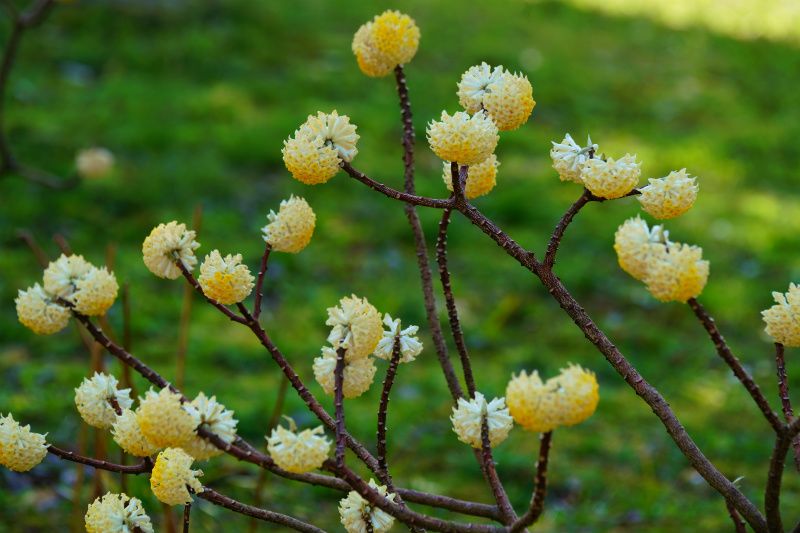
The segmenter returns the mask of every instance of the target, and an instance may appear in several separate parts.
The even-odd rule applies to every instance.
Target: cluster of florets
[[[285,166],[294,178],[303,183],[311,185],[324,183],[337,174],[342,163],[352,161],[358,151],[356,146],[359,136],[356,132],[357,127],[350,123],[350,118],[346,115],[341,115],[335,110],[328,114],[319,111],[316,115],[309,115],[306,121],[295,131],[294,135],[286,140],[282,152]]]
[[[481,448],[483,444],[482,436],[483,424],[487,425],[489,445],[494,448],[505,440],[513,426],[513,420],[503,398],[495,398],[488,402],[482,393],[476,392],[472,399],[459,398],[450,418],[455,432],[459,440],[475,448]]]
[[[79,176],[85,179],[99,179],[107,177],[113,171],[114,163],[114,157],[111,151],[102,147],[93,147],[79,151],[76,156],[75,161],[76,170]]]
[[[350,491],[347,496],[340,501],[339,510],[341,522],[348,533],[366,533],[371,531],[375,533],[386,533],[394,524],[394,517],[379,508],[374,506],[355,491]],[[379,485],[371,478],[368,485],[382,497],[393,502],[396,494],[389,494],[386,486]]]
[[[305,473],[320,468],[329,455],[331,441],[325,437],[323,427],[319,426],[298,432],[296,425],[292,419],[287,418],[289,425],[288,429],[282,426],[276,427],[268,438],[268,450],[275,463],[284,470],[294,473]]]
[[[268,216],[269,223],[262,228],[263,238],[275,251],[291,253],[297,253],[304,249],[310,241],[316,224],[316,215],[307,202],[303,198],[292,196],[287,200],[281,201],[278,214],[271,210]]]
[[[352,43],[352,50],[355,56],[359,67],[364,74],[373,77],[381,77],[390,74],[396,66],[405,64],[411,61],[417,51],[421,32],[412,18],[395,10],[387,10],[361,26],[355,34]]]
[[[15,300],[18,317],[21,323],[38,334],[53,334],[64,328],[68,323],[72,310],[83,315],[92,316],[104,315],[116,299],[119,288],[115,276],[104,267],[99,268],[86,261],[82,256],[62,254],[56,261],[51,262],[44,271],[42,285],[37,284],[19,293]]]
[[[241,264],[242,258],[241,254],[222,256],[218,250],[213,250],[205,259],[200,268],[200,274],[198,281],[205,295],[222,304],[228,305],[242,302],[251,292],[254,286],[254,278],[246,265]]]
[[[91,426],[103,429],[110,429],[116,420],[118,410],[122,411],[131,407],[130,388],[122,389],[117,389],[118,381],[114,376],[95,372],[91,378],[85,378],[80,386],[75,389],[75,404],[83,420]]]
[[[491,117],[500,131],[505,131],[517,129],[527,121],[535,106],[535,102],[532,95],[532,87],[526,76],[508,71],[502,65],[493,67],[484,62],[479,65],[473,66],[464,73],[458,85],[458,91],[459,103],[468,113],[473,114],[484,111]]]
[[[764,331],[777,342],[790,347],[800,347],[800,285],[791,282],[787,293],[773,292],[772,295],[776,304],[761,313],[766,326]]]
[[[184,505],[192,502],[192,493],[202,492],[203,488],[198,478],[204,474],[201,470],[192,470],[193,457],[180,448],[167,448],[158,454],[150,478],[151,489],[159,501],[168,505]]]
[[[595,412],[599,399],[599,387],[594,374],[577,365],[571,365],[561,370],[560,374],[543,383],[536,370],[529,374],[524,371],[511,379],[506,388],[506,399],[510,413],[516,423],[528,431],[541,432],[548,432],[560,426],[570,426],[578,424],[586,420]]]
[[[134,497],[130,497],[126,494],[117,494],[109,492],[95,500],[89,505],[84,519],[87,533],[127,533],[131,532],[154,533],[152,523],[145,511],[140,500]]]
[[[47,445],[44,435],[30,431],[30,425],[21,426],[10,414],[6,416],[0,415],[0,464],[13,471],[20,472],[27,472],[42,462],[47,453]]]

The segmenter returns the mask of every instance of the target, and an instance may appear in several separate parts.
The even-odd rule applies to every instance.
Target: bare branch
[[[146,460],[136,465],[123,465],[111,463],[107,461],[86,457],[71,451],[65,450],[52,445],[48,445],[48,452],[65,460],[90,466],[96,469],[125,474],[140,474],[150,472],[152,468],[152,462]]]
[[[345,451],[346,447],[345,432],[344,391],[344,381],[345,359],[346,349],[340,346],[336,351],[336,363],[334,371],[334,396],[335,418],[335,433],[336,443],[335,456],[337,467],[343,467],[345,463]]]
[[[794,417],[793,410],[790,398],[784,353],[784,345],[780,343],[775,343],[776,361],[776,366],[778,379],[779,391],[783,412],[786,422],[790,423]],[[796,467],[800,472],[800,438],[796,437],[792,440],[794,451],[794,458]]]
[[[547,475],[548,461],[552,437],[552,431],[541,434],[540,441],[540,447],[535,480],[535,487],[530,504],[529,508],[524,515],[519,518],[510,528],[511,533],[515,533],[535,523],[541,515],[543,511],[547,485]]]
[[[482,415],[481,428],[481,462],[484,468],[486,477],[498,506],[504,523],[509,524],[513,523],[518,519],[505,491],[497,473],[493,457],[490,439],[488,423],[488,417],[485,413]]]
[[[588,189],[584,189],[583,193],[570,207],[564,214],[558,223],[549,241],[544,261],[544,266],[551,269],[554,265],[558,248],[567,228],[579,211],[591,200],[593,196]]]
[[[384,380],[378,412],[377,433],[376,437],[377,447],[377,458],[380,470],[388,481],[387,487],[391,493],[395,491],[388,469],[386,432],[388,407],[390,394],[399,365],[400,359],[402,354],[401,349],[400,335],[399,331],[394,340],[391,359]]]
[[[253,316],[256,321],[260,318],[263,294],[263,286],[268,266],[269,257],[272,249],[271,245],[267,243],[262,257],[256,285],[256,292],[253,309]]]
[[[451,203],[448,199],[438,199],[420,196],[399,191],[374,180],[365,174],[357,170],[348,162],[343,162],[342,165],[343,170],[355,179],[363,183],[374,190],[379,192],[388,197],[397,200],[409,203],[413,205],[443,209]]]

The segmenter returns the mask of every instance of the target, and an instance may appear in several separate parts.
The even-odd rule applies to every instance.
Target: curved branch
[[[391,476],[388,471],[386,430],[387,424],[387,417],[390,394],[399,365],[401,354],[401,348],[400,333],[398,332],[394,339],[391,359],[386,374],[383,384],[378,413],[376,440],[377,444],[377,458],[380,470],[388,481],[387,487],[390,492],[395,492]]]
[[[355,179],[363,183],[374,190],[390,198],[418,206],[422,206],[442,209],[451,204],[450,200],[432,198],[401,192],[374,180],[363,173],[357,170],[348,162],[343,162],[342,165],[343,170]]]
[[[584,189],[583,193],[570,207],[564,214],[558,223],[553,232],[549,241],[544,261],[544,266],[551,269],[555,263],[555,258],[561,241],[567,228],[582,207],[592,200],[593,196],[588,189]]]
[[[260,316],[263,296],[263,286],[268,266],[269,257],[272,249],[271,245],[267,243],[262,257],[256,285],[256,292],[253,309],[253,315],[254,319],[258,320]]]
[[[540,443],[540,447],[535,480],[535,487],[530,504],[529,509],[510,528],[510,533],[515,533],[535,523],[541,515],[543,511],[547,485],[547,474],[548,462],[552,436],[552,431],[541,434]]]
[[[51,444],[47,446],[48,452],[62,459],[81,464],[93,467],[93,468],[123,474],[143,474],[151,471],[153,466],[151,461],[145,460],[138,464],[134,465],[122,465],[83,456],[74,452],[62,449]]]
[[[767,527],[770,533],[781,533],[784,531],[780,512],[780,496],[785,459],[793,437],[787,432],[777,437],[770,460],[770,464],[764,498]]]
[[[780,343],[775,343],[776,361],[776,367],[778,379],[779,393],[782,405],[783,414],[787,423],[790,423],[794,417],[789,391],[784,354],[784,345]],[[800,472],[800,438],[794,438],[792,442],[794,450],[794,458],[796,467]]]

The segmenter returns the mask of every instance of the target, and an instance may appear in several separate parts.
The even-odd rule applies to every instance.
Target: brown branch
[[[216,308],[232,321],[242,324],[247,324],[247,321],[243,317],[239,316],[234,313],[224,305],[205,295],[204,291],[197,280],[184,264],[180,260],[175,262],[176,266],[180,269],[183,275],[194,289],[209,303]]]
[[[357,170],[348,162],[341,162],[342,169],[353,178],[363,183],[374,190],[390,198],[415,205],[443,209],[450,204],[450,199],[440,199],[432,198],[401,192],[386,185],[376,181],[365,174]]]
[[[714,320],[696,298],[690,298],[687,302],[708,333],[719,355],[731,369],[736,377],[744,386],[776,433],[783,431],[785,426],[780,420],[778,416],[771,408],[769,403],[752,377],[743,367],[740,361],[732,352],[718,329]]]
[[[500,511],[503,522],[507,524],[514,523],[517,519],[516,514],[510,502],[497,473],[493,457],[490,439],[488,423],[488,416],[484,413],[482,416],[481,429],[481,457],[480,462],[483,466],[485,475],[497,504]]]
[[[553,232],[549,241],[544,260],[544,266],[551,269],[554,265],[558,248],[567,228],[579,211],[594,197],[588,189],[584,189],[582,194],[570,207],[564,214],[558,223]]]
[[[312,525],[290,516],[275,512],[262,509],[248,505],[233,499],[207,487],[203,487],[203,490],[197,494],[198,497],[219,506],[224,507],[235,512],[287,527],[298,531],[312,533],[324,533],[324,530],[318,528]]]
[[[183,521],[183,533],[189,533],[190,519],[191,507],[191,503],[184,504]]]
[[[770,533],[783,533],[784,530],[780,513],[780,496],[785,459],[792,440],[792,434],[788,431],[777,436],[770,460],[767,482],[764,498],[767,528]]]
[[[730,517],[734,525],[734,529],[735,533],[746,533],[746,524],[730,501],[726,500],[726,507]]]
[[[335,437],[336,441],[335,456],[337,467],[343,467],[345,463],[345,451],[346,447],[345,436],[345,430],[344,394],[343,390],[344,386],[345,355],[347,350],[340,346],[336,351],[336,363],[334,371],[334,397],[335,419]]]
[[[790,398],[784,353],[784,345],[780,343],[775,343],[776,361],[776,365],[778,380],[779,392],[784,416],[787,423],[790,423],[794,417],[793,410]],[[800,438],[795,437],[792,442],[794,450],[794,458],[796,467],[800,472]]]
[[[267,272],[269,258],[272,248],[270,244],[266,243],[265,249],[261,259],[260,267],[256,285],[256,291],[252,313],[255,320],[259,319],[261,312],[263,293],[263,287],[265,276]]]
[[[62,459],[92,467],[96,469],[125,474],[140,474],[149,472],[152,468],[152,463],[147,461],[134,465],[121,465],[102,460],[86,457],[77,453],[59,448],[53,445],[48,445],[48,452],[61,458]]]
[[[377,422],[377,433],[376,437],[377,447],[377,458],[380,470],[388,481],[387,487],[390,492],[395,492],[391,476],[388,471],[386,431],[388,406],[391,391],[398,368],[401,356],[401,350],[400,333],[398,332],[394,338],[392,354],[383,384],[378,413]]]
[[[549,454],[551,446],[552,436],[552,431],[542,433],[540,440],[540,446],[535,481],[535,487],[530,504],[529,509],[510,528],[510,533],[515,533],[535,523],[543,512],[547,486],[547,473]]]

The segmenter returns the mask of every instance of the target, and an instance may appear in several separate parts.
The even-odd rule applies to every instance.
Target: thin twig
[[[59,448],[53,445],[48,445],[48,452],[63,459],[84,465],[90,466],[96,469],[126,474],[142,474],[150,471],[153,466],[145,461],[135,465],[121,465],[102,460],[87,457],[77,453]]]
[[[730,501],[726,500],[726,507],[730,517],[734,525],[735,533],[746,533],[746,524]]]
[[[770,533],[781,533],[784,531],[780,511],[780,498],[782,479],[786,456],[792,440],[792,434],[788,431],[777,436],[770,460],[767,482],[764,497],[764,502],[767,528]]]
[[[18,237],[25,242],[32,252],[38,263],[42,268],[46,268],[50,262],[47,254],[38,243],[33,234],[28,230],[19,230],[17,233]]]
[[[190,523],[191,503],[184,504],[183,521],[183,533],[189,533]]]
[[[339,468],[344,467],[346,442],[345,441],[345,429],[344,394],[344,383],[345,361],[346,349],[340,346],[336,351],[336,363],[334,371],[334,385],[335,431],[336,442],[335,457],[336,463]]]
[[[197,494],[198,497],[219,506],[224,507],[237,513],[253,517],[265,521],[281,525],[298,531],[312,533],[324,533],[324,530],[318,528],[299,519],[279,513],[262,509],[245,504],[207,487],[203,487],[203,490]]]
[[[547,486],[547,474],[548,462],[552,438],[552,431],[541,434],[540,441],[539,455],[536,468],[535,487],[528,510],[510,528],[511,533],[516,533],[529,526],[535,524],[543,512]]]
[[[789,391],[788,381],[784,353],[784,345],[780,343],[775,343],[776,361],[776,365],[778,380],[779,394],[781,401],[784,416],[787,423],[790,423],[794,417]],[[796,467],[800,472],[800,438],[795,437],[792,442],[794,450],[794,458]]]
[[[269,258],[272,248],[270,244],[266,243],[265,249],[261,259],[260,267],[256,285],[256,291],[252,315],[257,321],[260,316],[261,312],[263,293],[263,287],[265,276],[267,272]]]
[[[399,330],[394,339],[392,354],[383,384],[377,419],[377,433],[376,437],[377,447],[377,458],[380,470],[388,481],[387,486],[389,492],[395,492],[391,476],[388,471],[386,431],[387,427],[387,417],[390,394],[399,365],[400,359],[402,355],[400,335]]]
[[[365,174],[357,170],[348,162],[342,162],[342,168],[347,174],[371,188],[390,198],[415,205],[443,209],[450,204],[450,199],[439,199],[426,197],[402,192],[374,180]]]
[[[488,424],[488,417],[486,413],[482,414],[481,428],[481,462],[484,468],[487,480],[500,510],[503,522],[509,524],[515,522],[517,518],[497,473],[493,457]]]
[[[583,193],[570,207],[564,214],[558,223],[552,234],[548,244],[544,261],[544,266],[551,269],[554,265],[557,252],[561,241],[567,228],[577,214],[591,199],[592,195],[588,189],[584,189]]]

